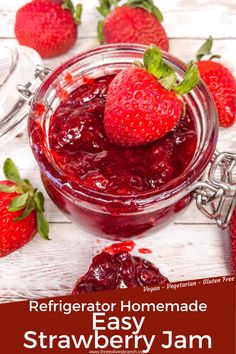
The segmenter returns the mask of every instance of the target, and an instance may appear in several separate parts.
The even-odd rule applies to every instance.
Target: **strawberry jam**
[[[115,239],[129,238],[143,233],[159,225],[171,215],[184,208],[192,199],[188,196],[173,204],[160,209],[153,207],[147,210],[146,207],[150,200],[156,203],[156,197],[169,190],[178,177],[182,175],[192,159],[197,146],[197,136],[193,117],[187,109],[185,114],[174,129],[162,138],[150,144],[136,147],[124,147],[116,145],[110,142],[104,131],[103,120],[105,102],[108,86],[114,76],[110,75],[86,82],[65,98],[50,119],[48,138],[45,140],[45,133],[36,119],[31,119],[30,126],[32,145],[34,151],[41,163],[42,178],[46,189],[52,199],[69,217],[94,234]],[[145,199],[148,193],[152,198]]]
[[[114,76],[110,76],[96,80],[91,84],[80,87],[66,100],[60,106],[53,117],[50,130],[50,142],[51,152],[58,167],[62,172],[70,175],[70,179],[85,186],[86,188],[109,194],[120,195],[132,195],[157,189],[167,184],[182,173],[190,162],[196,147],[196,135],[193,121],[188,114],[183,117],[175,129],[163,138],[151,144],[132,148],[119,146],[110,142],[104,133],[103,117],[106,94],[108,86]]]
[[[115,254],[110,254],[105,251],[94,257],[88,272],[81,278],[77,282],[73,290],[74,295],[99,291],[119,289],[120,288],[131,288],[141,286],[146,286],[163,285],[169,283],[168,279],[161,274],[158,268],[154,266],[151,262],[139,257],[133,256],[127,252],[123,251]]]

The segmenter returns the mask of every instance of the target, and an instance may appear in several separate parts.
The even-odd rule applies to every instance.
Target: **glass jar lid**
[[[31,81],[34,76],[36,66],[42,64],[41,58],[37,52],[30,48],[22,46],[19,46],[14,48],[1,46],[0,49],[0,146],[12,139],[26,127],[26,120],[29,109],[29,102],[23,99],[18,91],[17,86],[20,84],[26,84]]]

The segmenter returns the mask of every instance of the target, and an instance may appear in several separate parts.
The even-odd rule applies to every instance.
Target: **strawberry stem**
[[[153,0],[128,0],[127,3],[125,3],[126,6],[133,7],[139,7],[144,9],[151,13],[161,22],[164,20],[163,14],[162,13],[158,7],[154,4]]]
[[[156,46],[153,45],[146,49],[144,56],[144,66],[147,71],[155,77],[156,77],[159,83],[167,90],[174,90],[177,94],[181,96],[191,91],[195,87],[199,80],[199,73],[196,65],[193,63],[189,66],[187,70],[184,78],[181,83],[177,84],[177,77],[175,72],[173,68],[163,61],[162,53],[160,49]]]

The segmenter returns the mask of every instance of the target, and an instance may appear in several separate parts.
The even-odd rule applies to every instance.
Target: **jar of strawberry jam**
[[[173,130],[162,138],[150,144],[136,147],[123,147],[111,143],[105,133],[103,125],[104,106],[108,87],[115,74],[137,61],[142,61],[146,46],[124,44],[105,46],[85,52],[69,60],[50,73],[46,68],[37,69],[37,74],[43,81],[39,89],[31,97],[30,86],[19,86],[22,97],[32,98],[29,119],[29,129],[30,143],[35,157],[38,163],[45,188],[52,200],[67,216],[81,227],[95,235],[117,240],[143,235],[158,229],[188,205],[192,198],[196,199],[197,207],[210,218],[215,220],[221,228],[227,227],[235,203],[236,189],[235,174],[236,154],[225,153],[217,154],[218,124],[216,108],[209,92],[205,85],[201,82],[188,94],[183,97],[186,103],[186,112]],[[180,60],[164,52],[163,59],[175,69],[179,79],[183,78],[187,67]],[[209,164],[207,181],[200,181]]]

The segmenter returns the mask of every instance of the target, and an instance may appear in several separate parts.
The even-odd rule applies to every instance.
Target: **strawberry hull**
[[[202,84],[184,98],[186,102],[186,115],[182,117],[176,127],[166,135],[152,143],[136,147],[124,147],[111,143],[105,133],[103,125],[104,109],[107,89],[115,74],[138,59],[142,59],[145,47],[133,45],[124,45],[120,46],[105,46],[80,55],[65,63],[50,75],[34,98],[30,115],[29,130],[32,148],[40,168],[44,185],[49,195],[57,206],[72,220],[86,230],[93,234],[117,240],[147,234],[159,228],[189,204],[194,185],[202,175],[215,149],[218,131],[217,118],[211,96]],[[184,69],[181,62],[174,58],[164,54],[173,65],[179,66],[179,76],[184,75]],[[45,112],[35,110],[39,103],[45,104]],[[64,79],[70,73],[70,82]]]

